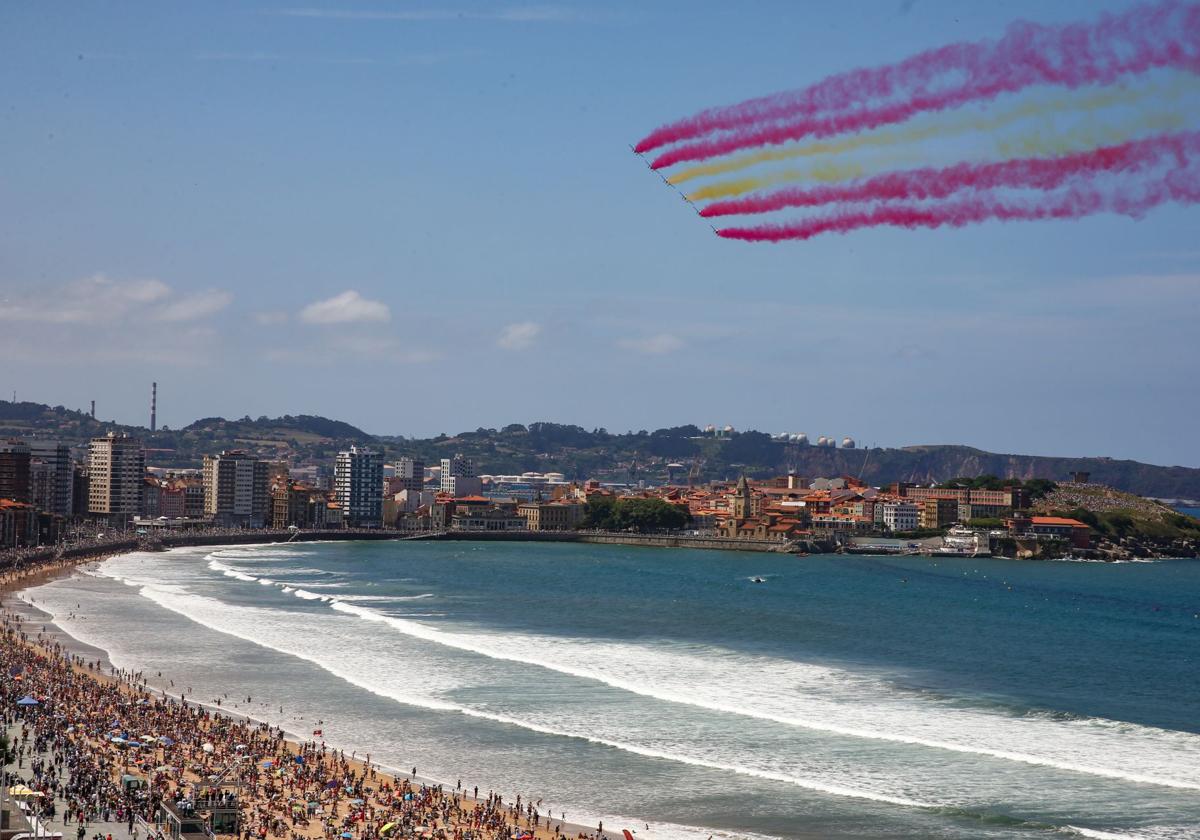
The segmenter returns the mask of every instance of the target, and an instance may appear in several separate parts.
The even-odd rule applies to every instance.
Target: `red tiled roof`
[[[1078,527],[1088,528],[1086,524],[1075,519],[1049,516],[1034,516],[1030,518],[1033,525],[1052,525]]]

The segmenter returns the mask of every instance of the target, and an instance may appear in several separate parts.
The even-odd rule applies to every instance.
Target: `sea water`
[[[422,776],[541,801],[541,812],[646,838],[765,836],[783,838],[1200,837],[1200,561],[1113,564],[968,559],[785,555],[562,544],[407,541],[194,548],[126,555],[25,593],[68,632],[171,690],[311,736]]]

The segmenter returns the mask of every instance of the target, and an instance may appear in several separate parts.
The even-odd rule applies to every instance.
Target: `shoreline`
[[[299,733],[244,712],[230,710],[214,702],[195,700],[172,691],[168,673],[152,678],[138,672],[138,681],[129,682],[125,671],[116,667],[106,650],[78,639],[55,622],[54,616],[23,596],[34,589],[79,574],[82,567],[107,560],[139,549],[135,547],[121,551],[105,550],[55,562],[52,566],[6,573],[0,578],[0,615],[6,625],[27,636],[24,645],[45,656],[49,648],[56,648],[79,662],[88,663],[86,667],[75,666],[76,671],[102,683],[115,685],[124,693],[142,692],[170,703],[203,710],[222,719],[281,733],[289,752],[297,755],[310,748],[330,750],[365,777],[372,772],[395,788],[405,783],[442,790],[461,801],[466,808],[487,805],[493,791],[474,797],[465,783],[460,790],[449,781],[412,773],[353,754],[347,758],[336,744]],[[607,827],[602,835],[596,827],[554,818],[551,811],[542,815],[540,825],[525,824],[522,828],[533,833],[534,840],[554,840],[564,838],[595,840],[621,840],[620,830]],[[235,543],[211,543],[212,547],[273,543],[278,541],[246,541]],[[207,547],[210,543],[175,546],[171,548]],[[506,798],[503,805],[510,809],[510,801]],[[630,828],[634,836],[645,836]],[[645,821],[633,820],[634,825]]]

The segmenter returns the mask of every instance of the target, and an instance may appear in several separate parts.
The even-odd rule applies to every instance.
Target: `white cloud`
[[[388,322],[391,317],[390,308],[383,302],[365,299],[356,290],[348,290],[331,298],[309,304],[300,313],[300,320],[312,324],[330,324],[360,322]]]
[[[158,279],[138,279],[116,280],[101,273],[53,288],[40,287],[0,299],[0,320],[56,324],[109,324],[135,317],[156,318],[163,317],[167,320],[182,320],[180,316],[202,317],[225,307],[232,298],[227,293],[212,290],[172,301],[172,288]]]
[[[509,350],[518,350],[530,347],[541,331],[541,326],[533,322],[519,322],[505,326],[497,340],[497,346]]]
[[[662,333],[642,338],[624,338],[617,341],[617,347],[635,352],[648,355],[661,355],[674,352],[684,347],[684,342],[677,336],[666,333]]]
[[[225,309],[233,301],[233,295],[227,291],[211,289],[186,296],[163,306],[155,315],[158,320],[170,322],[191,321],[207,317]]]
[[[254,318],[258,324],[265,326],[279,325],[285,323],[289,320],[289,316],[287,312],[283,311],[265,311],[254,314]]]

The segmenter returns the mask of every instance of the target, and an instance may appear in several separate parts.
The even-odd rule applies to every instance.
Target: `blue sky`
[[[1197,322],[1200,311],[1200,208],[1168,206],[1137,222],[1117,217],[933,231],[878,230],[772,246],[718,240],[627,148],[656,125],[707,107],[811,83],[833,72],[890,61],[951,41],[998,37],[1011,19],[1065,22],[1128,3],[959,2],[498,4],[386,1],[328,5],[295,3],[5,3],[0,13],[0,347],[9,361],[0,380],[4,395],[81,408],[94,398],[101,416],[145,423],[150,380],[159,381],[160,421],[176,427],[204,415],[319,413],[380,433],[422,435],[545,419],[623,430],[696,422],[854,437],[867,444],[965,443],[996,451],[1124,457],[1200,467]]]

